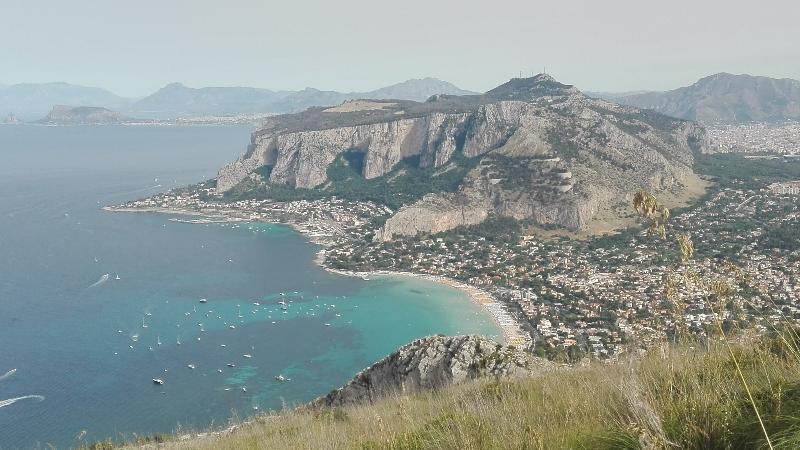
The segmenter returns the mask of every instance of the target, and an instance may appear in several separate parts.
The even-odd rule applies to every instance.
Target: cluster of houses
[[[800,220],[797,191],[768,187],[756,189],[736,184],[722,188],[701,205],[670,219],[671,233],[688,233],[698,254],[687,264],[680,264],[674,243],[648,236],[643,232],[631,232],[600,246],[577,240],[543,240],[530,235],[517,239],[498,239],[466,233],[411,237],[378,243],[369,238],[374,231],[376,220],[392,213],[382,205],[333,198],[278,203],[264,200],[221,201],[210,186],[199,185],[192,189],[163,194],[126,204],[122,207],[183,211],[231,219],[288,223],[326,246],[325,264],[335,269],[359,271],[389,270],[410,272],[459,280],[490,293],[508,319],[520,323],[531,338],[524,345],[550,353],[590,354],[601,358],[612,357],[627,345],[648,345],[674,335],[680,329],[703,336],[721,322],[766,327],[771,320],[800,319],[800,249],[769,246],[766,239],[771,229]],[[731,286],[725,305],[719,303],[711,284]],[[687,282],[694,277],[709,281],[705,284]]]
[[[761,153],[766,152],[787,155],[800,155],[800,122],[793,121],[777,124],[763,123],[755,123],[735,125],[717,126],[707,128],[712,145],[720,152],[727,153],[731,152],[754,153]]]
[[[637,232],[606,246],[590,246],[580,240],[547,241],[529,237],[513,242],[464,235],[409,238],[381,244],[347,245],[332,248],[327,255],[331,264],[361,270],[368,268],[399,269],[454,278],[483,288],[510,306],[517,319],[525,323],[535,345],[557,350],[576,348],[599,357],[614,356],[624,344],[648,345],[672,336],[681,328],[690,333],[707,336],[720,323],[751,323],[760,326],[779,317],[800,317],[800,251],[793,249],[775,249],[763,244],[767,229],[798,218],[800,211],[796,196],[776,197],[769,188],[757,190],[743,188],[723,188],[699,207],[674,217],[671,222],[674,233],[689,233],[698,254],[689,264],[680,265],[675,245]],[[733,288],[724,308],[719,308],[713,288],[722,282]],[[665,294],[667,272],[671,273],[675,287],[672,299]],[[707,283],[690,283],[693,275],[705,279]],[[740,281],[746,278],[750,284],[745,288]]]

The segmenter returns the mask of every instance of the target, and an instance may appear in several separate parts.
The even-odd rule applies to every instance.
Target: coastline
[[[448,277],[419,273],[383,270],[377,270],[364,272],[344,271],[330,268],[321,263],[319,255],[315,260],[323,269],[338,275],[361,278],[366,280],[377,277],[404,277],[424,280],[444,285],[461,291],[466,294],[471,301],[481,307],[488,315],[501,332],[504,344],[524,348],[529,344],[529,339],[524,332],[515,318],[505,310],[505,306],[486,291],[477,287]]]
[[[325,265],[325,257],[326,249],[335,243],[335,237],[328,235],[322,235],[306,224],[291,220],[285,221],[271,221],[246,212],[233,209],[217,209],[208,211],[170,207],[155,207],[137,208],[104,206],[102,210],[115,212],[153,213],[194,217],[190,220],[178,220],[179,222],[192,224],[257,222],[284,225],[288,226],[308,239],[312,243],[324,247],[318,251],[313,261],[324,270],[343,276],[356,277],[367,280],[371,277],[408,277],[438,283],[462,291],[474,303],[480,306],[488,315],[501,332],[504,344],[524,348],[530,345],[531,339],[523,330],[517,319],[507,311],[504,304],[496,299],[488,292],[475,286],[448,277],[419,273],[383,270],[361,272],[338,270]]]

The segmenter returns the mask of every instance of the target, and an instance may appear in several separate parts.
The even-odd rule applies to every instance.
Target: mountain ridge
[[[353,183],[369,188],[370,183],[384,186],[377,191],[405,189],[391,182],[411,170],[437,177],[445,173],[459,176],[445,191],[418,192],[386,221],[377,238],[386,240],[423,233],[441,233],[463,225],[474,225],[496,215],[579,231],[586,228],[592,219],[639,188],[657,191],[693,183],[696,177],[692,170],[694,152],[706,150],[707,138],[703,129],[694,123],[587,97],[574,87],[541,74],[534,77],[514,79],[480,95],[434,97],[425,102],[385,100],[358,103],[357,107],[312,108],[300,113],[270,117],[252,136],[250,147],[242,157],[219,170],[216,190],[233,198],[247,198],[255,193],[268,199],[279,186],[292,188],[299,196],[308,191],[324,195],[359,194]]]
[[[774,78],[744,74],[738,75],[722,72],[704,77],[691,85],[664,92],[651,92],[615,97],[613,101],[627,105],[650,109],[675,117],[702,122],[708,124],[726,124],[756,122],[777,122],[800,119],[800,81],[788,78]]]
[[[451,83],[430,77],[411,79],[370,91],[356,92],[326,91],[310,88],[298,91],[274,90],[244,86],[192,88],[178,82],[169,83],[155,92],[142,98],[130,98],[119,96],[105,89],[59,82],[41,83],[21,83],[8,86],[0,86],[0,115],[5,116],[12,113],[26,120],[34,120],[46,114],[56,105],[82,105],[94,107],[103,107],[142,117],[158,119],[169,119],[210,115],[229,115],[259,113],[281,113],[301,111],[309,107],[338,105],[344,101],[361,98],[380,99],[391,98],[422,101],[434,94],[465,95],[474,93],[459,88]]]

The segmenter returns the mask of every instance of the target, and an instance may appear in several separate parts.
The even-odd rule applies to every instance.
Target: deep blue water
[[[266,224],[200,225],[176,223],[161,215],[105,212],[99,208],[212,177],[219,166],[240,154],[249,140],[248,128],[178,127],[66,127],[0,126],[0,377],[12,368],[17,370],[0,381],[0,448],[26,448],[47,443],[63,448],[103,439],[225,424],[232,416],[244,417],[261,411],[308,401],[346,382],[359,370],[414,338],[436,333],[498,333],[486,316],[459,291],[420,280],[384,278],[367,282],[329,274],[312,264],[316,247],[286,227]],[[29,395],[43,396],[10,403],[2,401]],[[289,304],[285,313],[276,302],[282,299]],[[274,379],[279,373],[292,380],[283,383]],[[153,385],[152,378],[164,379],[164,386]],[[90,288],[107,274],[108,280]],[[75,438],[86,430],[82,442]]]

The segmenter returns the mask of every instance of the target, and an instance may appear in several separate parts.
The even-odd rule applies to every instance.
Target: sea
[[[474,333],[495,337],[501,333],[490,317],[459,290],[423,279],[389,277],[365,280],[328,273],[313,263],[318,247],[286,226],[260,223],[220,224],[188,224],[160,214],[107,212],[100,208],[212,178],[217,168],[241,154],[250,140],[248,127],[180,127],[88,126],[56,127],[17,125],[0,127],[0,448],[77,447],[104,440],[124,441],[159,433],[178,433],[218,428],[260,413],[292,407],[307,402],[349,381],[356,373],[406,343],[425,335]]]

